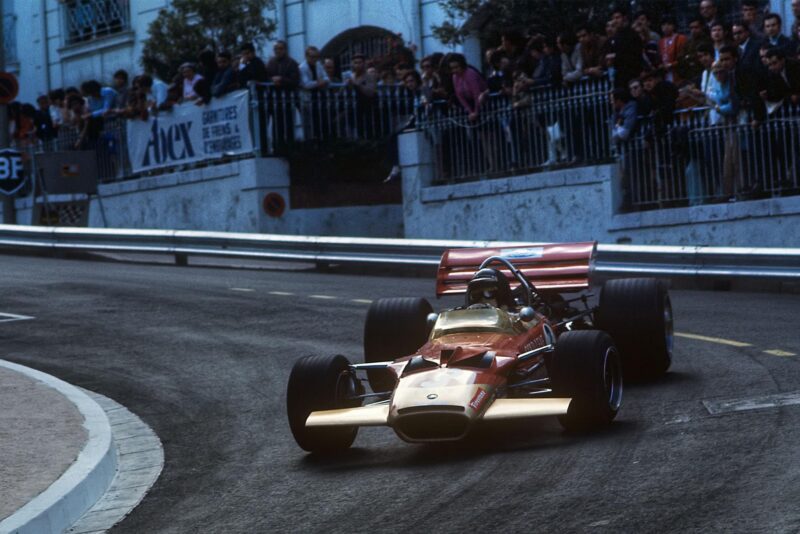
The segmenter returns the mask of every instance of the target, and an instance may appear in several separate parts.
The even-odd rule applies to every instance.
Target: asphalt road
[[[554,418],[491,427],[464,444],[435,447],[403,444],[388,428],[362,429],[351,452],[337,459],[319,459],[305,454],[293,442],[285,416],[285,386],[293,361],[305,354],[342,353],[357,361],[361,358],[361,336],[367,304],[356,301],[387,296],[433,296],[434,280],[323,273],[306,270],[245,270],[143,265],[1,256],[0,312],[34,316],[34,320],[0,323],[0,357],[39,369],[118,401],[143,418],[159,434],[166,451],[166,468],[150,494],[114,532],[430,531],[607,532],[800,532],[800,404],[711,415],[702,401],[749,399],[781,393],[800,393],[800,355],[800,343],[797,333],[800,297],[792,295],[673,291],[677,331],[720,339],[678,338],[672,371],[659,383],[627,388],[622,411],[608,431],[588,436],[564,435]],[[728,339],[748,346],[725,344]]]

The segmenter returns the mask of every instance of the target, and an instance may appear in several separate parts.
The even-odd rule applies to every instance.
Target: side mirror
[[[520,309],[519,316],[520,320],[524,322],[529,322],[535,319],[535,310],[531,307],[527,306]]]
[[[430,331],[434,326],[438,319],[439,315],[436,313],[431,313],[427,315],[426,320],[427,326]]]

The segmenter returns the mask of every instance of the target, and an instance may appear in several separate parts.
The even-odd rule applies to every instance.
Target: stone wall
[[[527,175],[449,185],[433,185],[432,150],[422,134],[412,132],[400,136],[400,154],[403,171],[405,234],[407,238],[540,241],[553,242],[595,240],[604,243],[734,246],[800,247],[800,197],[789,197],[622,214],[613,213],[618,197],[618,169],[616,165],[578,168]]]

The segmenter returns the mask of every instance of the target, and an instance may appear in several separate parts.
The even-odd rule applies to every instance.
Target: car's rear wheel
[[[671,304],[667,290],[663,283],[651,278],[640,278],[636,279],[621,279],[608,281],[603,288],[596,317],[596,327],[610,334],[619,350],[627,380],[651,380],[661,377],[669,368],[672,361],[673,339],[673,318]]]
[[[357,433],[358,427],[306,428],[305,423],[310,413],[316,411],[355,407],[360,405],[360,400],[351,399],[356,393],[358,385],[345,356],[306,356],[296,362],[290,374],[287,391],[287,413],[292,434],[300,447],[309,452],[332,452],[348,448],[353,442]]]
[[[370,363],[393,360],[414,353],[427,341],[430,331],[427,318],[433,310],[430,304],[425,298],[388,298],[378,300],[372,303],[368,311],[364,331],[364,350],[365,362]],[[369,370],[368,375],[369,383],[374,392],[383,392],[393,390],[395,383],[395,376],[388,370]]]
[[[603,332],[595,330],[568,331],[560,336],[556,344],[555,353],[548,360],[548,370],[554,394],[559,397],[568,397],[572,399],[566,415],[559,416],[559,421],[565,429],[572,431],[583,431],[595,429],[609,424],[615,417],[621,404],[623,388],[622,369],[619,355],[610,336]]]

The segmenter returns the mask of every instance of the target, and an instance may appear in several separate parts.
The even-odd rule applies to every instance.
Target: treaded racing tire
[[[292,434],[300,447],[309,452],[334,452],[348,448],[354,442],[358,427],[305,428],[305,423],[309,414],[313,411],[355,407],[360,405],[360,401],[344,399],[347,392],[346,375],[349,371],[349,362],[344,356],[306,356],[295,362],[290,375],[287,390],[287,413]]]
[[[602,290],[596,318],[596,326],[609,334],[620,352],[626,381],[643,381],[657,379],[666,373],[672,363],[673,333],[672,307],[665,285],[654,278],[615,279],[606,282]]]
[[[610,336],[604,332],[596,330],[580,330],[563,333],[556,342],[555,353],[548,363],[548,370],[554,394],[559,397],[572,397],[567,414],[558,416],[561,425],[568,431],[584,431],[596,429],[608,425],[615,418],[621,403],[623,386],[622,367],[618,353]]]
[[[371,363],[391,360],[414,353],[427,341],[429,334],[427,316],[434,311],[429,303],[425,298],[405,297],[379,299],[371,304],[367,314],[364,330],[364,357],[366,363]],[[384,392],[392,390],[396,380],[389,370],[371,370],[367,372],[370,386],[374,392]]]

